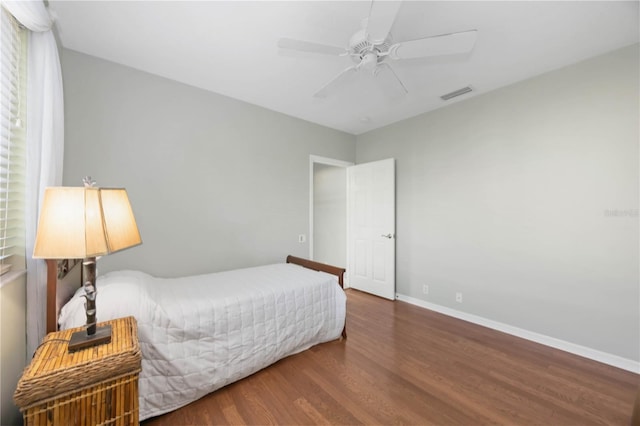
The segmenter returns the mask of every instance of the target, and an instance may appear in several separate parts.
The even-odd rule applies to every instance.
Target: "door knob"
[[[389,233],[389,234],[384,235],[386,234],[381,235],[381,236],[386,238],[391,239],[393,238],[393,234]]]

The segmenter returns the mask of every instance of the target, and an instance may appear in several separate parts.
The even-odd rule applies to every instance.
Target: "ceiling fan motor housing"
[[[373,62],[372,66],[383,61],[385,57],[383,54],[381,57],[380,53],[387,53],[391,45],[391,34],[388,34],[383,42],[375,44],[370,41],[368,33],[363,29],[361,29],[352,36],[349,43],[350,56],[354,62],[359,63],[364,61],[363,65],[367,65],[371,62]],[[376,58],[375,62],[372,61],[371,53],[375,54]]]

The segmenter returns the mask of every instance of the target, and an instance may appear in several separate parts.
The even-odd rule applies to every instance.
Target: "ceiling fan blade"
[[[389,50],[389,56],[393,59],[407,59],[438,56],[466,53],[470,52],[474,47],[477,37],[477,29],[468,31],[446,34],[409,41],[397,43],[391,46]]]
[[[384,62],[379,64],[374,74],[376,78],[381,81],[381,87],[384,93],[391,98],[397,98],[406,95],[408,92],[406,88],[393,69],[389,64]]]
[[[387,37],[395,20],[397,14],[402,2],[400,0],[386,1],[378,1],[372,0],[367,24],[366,31],[369,36],[369,40],[373,43],[382,43]]]
[[[352,66],[344,70],[335,77],[324,86],[317,92],[312,97],[319,98],[325,98],[332,92],[336,90],[341,86],[345,84],[356,74],[358,70],[358,65]]]
[[[347,54],[347,49],[339,47],[311,42],[287,38],[280,38],[278,41],[278,47],[280,48],[306,52],[316,53],[339,56]]]

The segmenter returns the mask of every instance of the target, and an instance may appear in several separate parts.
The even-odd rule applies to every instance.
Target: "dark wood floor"
[[[638,375],[420,308],[406,303],[389,301],[348,289],[347,340],[329,342],[283,360],[245,379],[217,391],[179,410],[145,421],[144,426],[224,424],[400,424],[473,425],[493,423],[515,425],[581,425],[596,424],[629,425],[633,403],[640,381]]]

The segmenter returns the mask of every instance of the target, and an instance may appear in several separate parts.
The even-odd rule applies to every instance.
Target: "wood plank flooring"
[[[629,425],[640,380],[638,375],[515,337],[423,309],[406,303],[389,301],[348,289],[347,339],[326,343],[285,359],[249,377],[215,392],[181,409],[143,422],[144,426],[226,424],[340,424],[370,424],[461,425],[497,424],[520,425],[581,425],[596,424]]]

